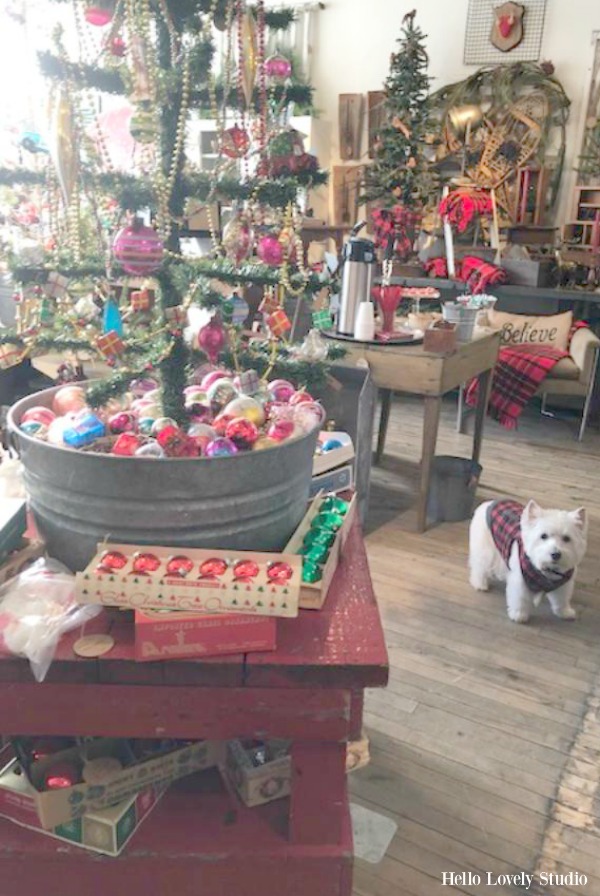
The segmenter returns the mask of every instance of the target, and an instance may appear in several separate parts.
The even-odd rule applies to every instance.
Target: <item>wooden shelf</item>
[[[130,896],[173,893],[181,896],[255,896],[283,893],[287,896],[329,896],[340,891],[340,881],[352,873],[352,838],[347,795],[345,802],[341,843],[337,845],[311,845],[290,843],[287,837],[288,799],[279,800],[249,810],[226,790],[217,771],[211,770],[184,779],[173,785],[118,858],[103,857],[0,819],[0,864],[3,893],[27,895],[40,892],[47,896],[103,896],[109,893],[126,893]]]

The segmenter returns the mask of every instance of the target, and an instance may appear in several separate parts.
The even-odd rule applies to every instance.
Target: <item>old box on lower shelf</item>
[[[33,830],[80,847],[109,856],[118,856],[134,833],[162,796],[166,787],[147,787],[128,799],[108,808],[96,811],[92,810],[79,817],[47,830],[42,827],[36,808],[36,792],[23,773],[17,760],[12,760],[0,774],[0,815],[27,829]]]
[[[165,787],[171,782],[194,772],[217,765],[222,752],[221,743],[211,741],[201,741],[184,745],[149,758],[126,765],[105,784],[91,784],[81,783],[52,790],[43,790],[45,773],[56,762],[76,763],[82,761],[79,748],[74,747],[41,759],[30,766],[29,773],[30,782],[33,786],[36,809],[43,828],[50,829],[78,818],[92,810],[104,809],[134,796],[141,790],[150,787]],[[119,757],[124,753],[123,742],[117,739],[98,739],[86,744],[86,758]]]
[[[349,506],[345,516],[343,524],[336,534],[336,538],[331,547],[327,560],[322,569],[322,576],[319,582],[313,583],[302,582],[298,606],[302,609],[321,609],[326,599],[328,591],[343,550],[356,513],[356,494],[349,495],[341,494],[342,498],[349,501]],[[313,499],[305,516],[290,540],[284,549],[287,554],[298,554],[302,547],[304,538],[311,526],[313,518],[317,515],[326,496],[318,496]]]

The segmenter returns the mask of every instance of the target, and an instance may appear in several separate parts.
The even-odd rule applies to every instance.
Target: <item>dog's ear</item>
[[[584,531],[586,530],[587,526],[587,515],[586,511],[584,507],[581,507],[576,510],[568,514],[578,526]]]
[[[542,508],[532,499],[525,505],[522,515],[522,519],[528,522],[532,522],[536,520],[542,512]]]

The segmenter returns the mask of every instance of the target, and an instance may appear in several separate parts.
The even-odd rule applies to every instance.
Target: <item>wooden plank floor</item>
[[[484,896],[505,896],[526,892],[509,883],[490,887],[486,877],[526,872],[562,874],[572,871],[587,875],[587,884],[549,885],[528,890],[549,896],[600,895],[600,611],[598,551],[600,544],[599,432],[591,429],[581,445],[574,440],[575,425],[529,413],[516,434],[487,421],[482,456],[483,472],[477,498],[509,495],[524,500],[534,496],[542,505],[572,508],[585,504],[590,514],[589,550],[579,574],[574,603],[581,614],[573,624],[555,620],[544,605],[527,627],[508,622],[501,591],[483,595],[469,588],[466,568],[468,523],[444,523],[419,536],[410,529],[421,442],[422,406],[419,400],[397,395],[393,408],[383,465],[374,471],[367,540],[372,574],[382,610],[390,656],[391,676],[388,689],[367,694],[365,719],[372,745],[372,764],[352,776],[352,800],[395,820],[399,828],[383,861],[377,865],[355,861],[354,896],[445,896],[448,892]],[[454,433],[455,401],[444,404],[437,453],[469,456],[471,438]],[[442,872],[481,874],[482,883],[442,886]]]

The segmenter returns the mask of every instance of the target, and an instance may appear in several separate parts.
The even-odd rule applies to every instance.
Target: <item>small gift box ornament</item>
[[[331,328],[331,313],[327,310],[318,310],[312,313],[312,317],[313,327],[320,330],[326,330]]]
[[[0,345],[0,369],[8,369],[19,364],[23,360],[24,354],[23,349],[19,346],[8,343]]]
[[[155,299],[154,291],[146,288],[132,291],[130,297],[130,304],[133,311],[138,312],[145,312],[151,310],[154,305]]]
[[[266,315],[271,314],[279,308],[279,302],[274,292],[272,291],[266,291],[258,309],[261,313]]]
[[[124,343],[116,331],[111,330],[106,333],[98,337],[96,345],[99,350],[105,357],[109,358],[117,356],[123,352],[125,347]]]
[[[271,334],[276,337],[280,337],[290,330],[292,325],[285,311],[281,308],[278,308],[268,316],[267,323]]]
[[[47,296],[51,298],[61,298],[65,296],[70,280],[66,277],[55,271],[51,271],[48,275],[44,288],[44,291]]]
[[[260,381],[257,372],[251,369],[251,370],[242,371],[236,379],[235,384],[241,394],[252,395],[259,391],[260,387]]]
[[[178,305],[165,309],[165,316],[169,329],[173,333],[179,333],[187,324],[187,311],[183,305]]]

